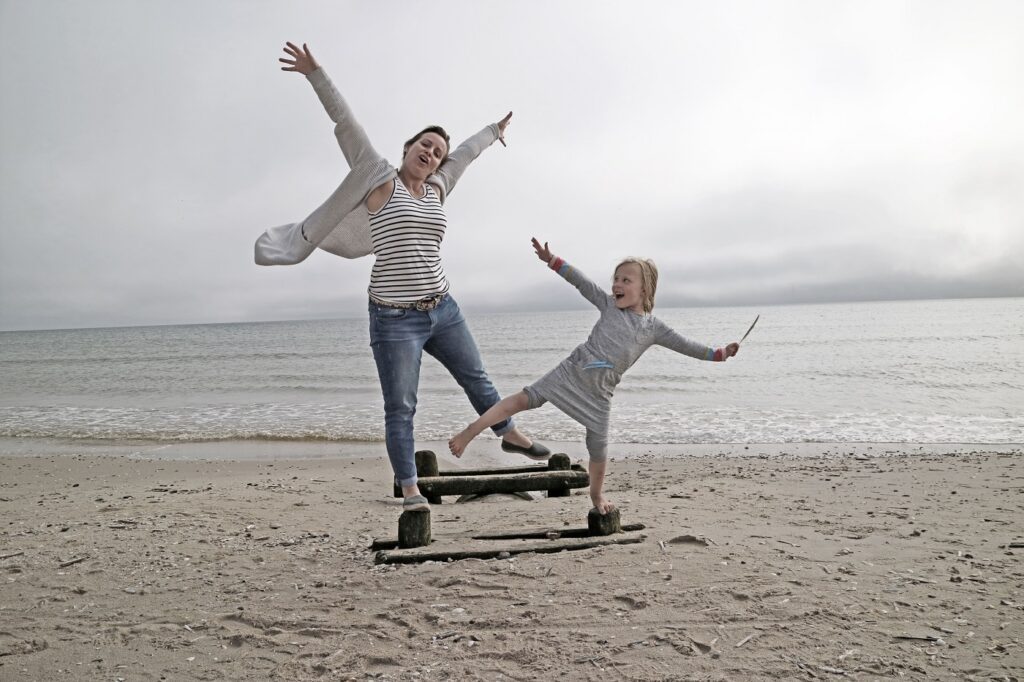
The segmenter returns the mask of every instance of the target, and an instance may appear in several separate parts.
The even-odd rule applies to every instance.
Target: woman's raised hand
[[[319,66],[305,43],[301,49],[291,42],[286,42],[284,50],[291,58],[279,58],[279,61],[289,66],[282,67],[282,70],[299,72],[305,76],[309,75],[319,67]]]
[[[504,139],[504,134],[505,130],[509,124],[510,120],[512,116],[511,110],[506,116],[497,123],[499,131],[498,139],[504,147],[508,147]]]
[[[532,238],[532,244],[539,259],[546,263],[549,263],[553,255],[550,251],[547,242],[545,242],[542,247],[540,243],[536,238]]]

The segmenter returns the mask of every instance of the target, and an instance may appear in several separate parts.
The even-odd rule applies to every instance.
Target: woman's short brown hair
[[[658,279],[658,270],[653,260],[649,259],[633,257],[626,257],[615,268],[616,274],[622,266],[629,264],[635,264],[639,266],[641,273],[642,301],[642,306],[645,313],[653,312],[654,302]]]
[[[444,139],[446,146],[445,152],[440,163],[442,163],[447,159],[450,149],[450,137],[443,127],[436,125],[432,125],[426,127],[404,143],[402,158],[404,159],[410,147],[426,133],[435,133]]]

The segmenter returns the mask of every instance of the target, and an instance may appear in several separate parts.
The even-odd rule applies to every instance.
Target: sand
[[[0,458],[0,573],[0,680],[556,680],[874,680],[1024,680],[1024,546],[1024,468],[1019,447],[804,446],[633,449],[627,458],[612,460],[607,488],[625,523],[645,523],[643,542],[577,551],[396,566],[375,564],[370,540],[396,535],[400,502],[391,497],[390,470],[383,457],[272,458],[248,461],[161,459],[95,454]],[[474,531],[585,527],[589,501],[584,490],[565,498],[524,500],[504,495],[456,505],[451,497],[432,511],[435,545],[466,548],[489,542],[468,539]],[[461,463],[442,457],[442,468],[481,465],[471,452]],[[498,449],[492,439],[476,449]]]

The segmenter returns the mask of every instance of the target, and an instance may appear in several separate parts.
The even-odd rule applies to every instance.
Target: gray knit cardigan
[[[270,228],[259,237],[255,245],[255,262],[260,265],[288,265],[302,262],[318,247],[333,254],[347,258],[358,258],[372,253],[368,215],[363,202],[373,189],[395,178],[397,171],[372,146],[363,128],[355,119],[350,108],[321,67],[307,77],[335,126],[335,135],[351,170],[327,200],[303,221]],[[499,130],[496,123],[488,126],[459,145],[426,181],[437,188],[442,204],[451,192],[467,166],[498,138]]]

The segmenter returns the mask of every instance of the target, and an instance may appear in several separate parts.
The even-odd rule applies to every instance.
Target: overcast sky
[[[629,2],[574,1],[272,2],[209,0],[0,0],[0,313],[0,330],[363,316],[371,257],[351,262],[320,252],[296,267],[258,267],[253,262],[253,242],[265,228],[305,218],[333,189],[347,171],[329,121],[304,77],[278,70],[283,41],[306,42],[351,104],[379,151],[397,165],[403,140],[426,124],[441,123],[459,141],[513,109],[507,149],[493,145],[474,163],[450,198],[443,260],[456,298],[470,311],[576,307],[586,305],[537,261],[528,242],[535,235],[600,281],[623,255],[651,256],[661,268],[658,306],[773,303],[901,298],[1024,295],[1024,3],[979,1]]]

